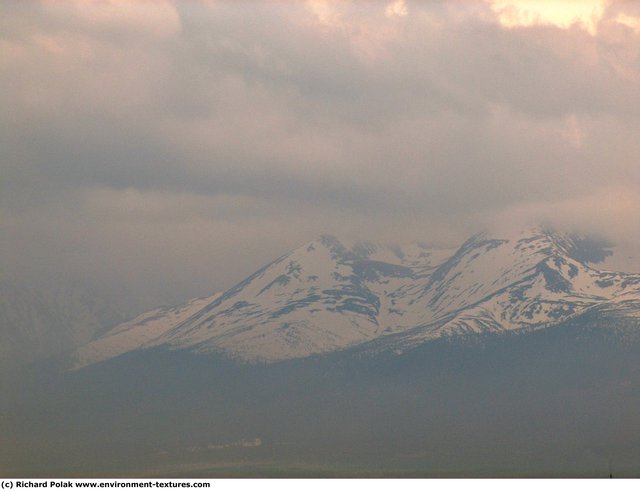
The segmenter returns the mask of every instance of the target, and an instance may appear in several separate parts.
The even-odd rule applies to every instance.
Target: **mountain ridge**
[[[173,309],[155,310],[115,327],[74,353],[74,367],[80,368],[129,352],[159,347],[202,353],[221,353],[240,362],[272,362],[334,352],[357,346],[376,345],[375,350],[402,352],[443,336],[463,336],[471,334],[542,329],[579,316],[598,306],[606,306],[614,311],[625,311],[626,318],[640,319],[640,312],[632,303],[640,298],[640,275],[596,270],[588,264],[602,259],[610,253],[603,245],[586,239],[541,228],[534,228],[508,234],[477,233],[456,249],[429,248],[422,243],[401,247],[385,247],[368,242],[347,244],[332,236],[324,235],[279,257],[225,292],[189,302]]]

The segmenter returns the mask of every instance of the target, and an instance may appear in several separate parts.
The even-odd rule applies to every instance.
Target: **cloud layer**
[[[0,260],[4,269],[55,272],[62,270],[156,292],[150,302],[174,301],[226,287],[270,258],[323,232],[377,240],[457,240],[479,228],[497,224],[545,221],[605,234],[622,241],[640,240],[640,232],[632,226],[640,208],[640,10],[635,2],[594,2],[572,11],[573,2],[553,2],[557,10],[536,10],[536,2],[352,2],[110,1],[50,0],[27,2],[12,0],[0,6],[0,149]]]

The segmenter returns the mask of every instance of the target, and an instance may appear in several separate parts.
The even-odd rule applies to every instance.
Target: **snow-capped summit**
[[[153,311],[116,327],[76,352],[76,367],[88,365],[131,351],[155,347],[187,350],[200,353],[217,352],[242,361],[275,361],[331,352],[369,343],[377,349],[403,350],[437,337],[509,330],[538,329],[556,324],[604,304],[612,308],[621,302],[640,299],[640,275],[597,271],[588,264],[603,258],[608,252],[585,239],[544,229],[530,229],[515,234],[499,235],[480,234],[472,237],[457,249],[440,249],[418,244],[402,247],[384,247],[370,243],[347,244],[332,236],[323,236],[280,257],[222,294],[195,300],[175,309]]]

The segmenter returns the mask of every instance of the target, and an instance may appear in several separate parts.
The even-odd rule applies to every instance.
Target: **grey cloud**
[[[582,30],[540,27],[506,30],[497,25],[487,6],[415,2],[408,4],[409,16],[386,20],[383,3],[349,10],[342,27],[320,26],[305,4],[175,2],[181,29],[143,29],[106,23],[91,26],[82,16],[69,14],[74,4],[44,8],[37,2],[7,2],[0,17],[0,48],[4,53],[0,81],[2,170],[0,217],[5,217],[2,263],[12,266],[33,264],[54,269],[58,265],[140,287],[165,284],[156,298],[176,298],[223,287],[277,253],[324,232],[362,234],[364,238],[432,239],[435,234],[457,240],[481,225],[517,216],[550,217],[562,206],[567,222],[585,223],[574,203],[593,203],[593,196],[612,197],[615,189],[640,190],[637,168],[639,117],[637,33],[613,24],[617,10],[611,9],[594,38]],[[154,214],[120,213],[118,206],[135,206],[131,194],[153,201]],[[599,217],[593,225],[614,234],[623,227],[614,220]],[[103,247],[110,237],[117,237],[117,246]],[[358,51],[363,45],[374,54],[368,58]],[[606,215],[625,214],[612,205]],[[214,253],[205,258],[208,243]],[[207,265],[198,269],[195,257]]]

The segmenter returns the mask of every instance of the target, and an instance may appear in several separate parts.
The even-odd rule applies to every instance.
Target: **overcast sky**
[[[147,292],[147,303],[169,303],[228,287],[267,261],[323,233],[381,241],[455,242],[482,228],[500,224],[544,222],[604,234],[621,243],[640,239],[640,2],[574,1],[415,1],[229,1],[4,0],[0,7],[0,266],[13,274],[67,274]]]

